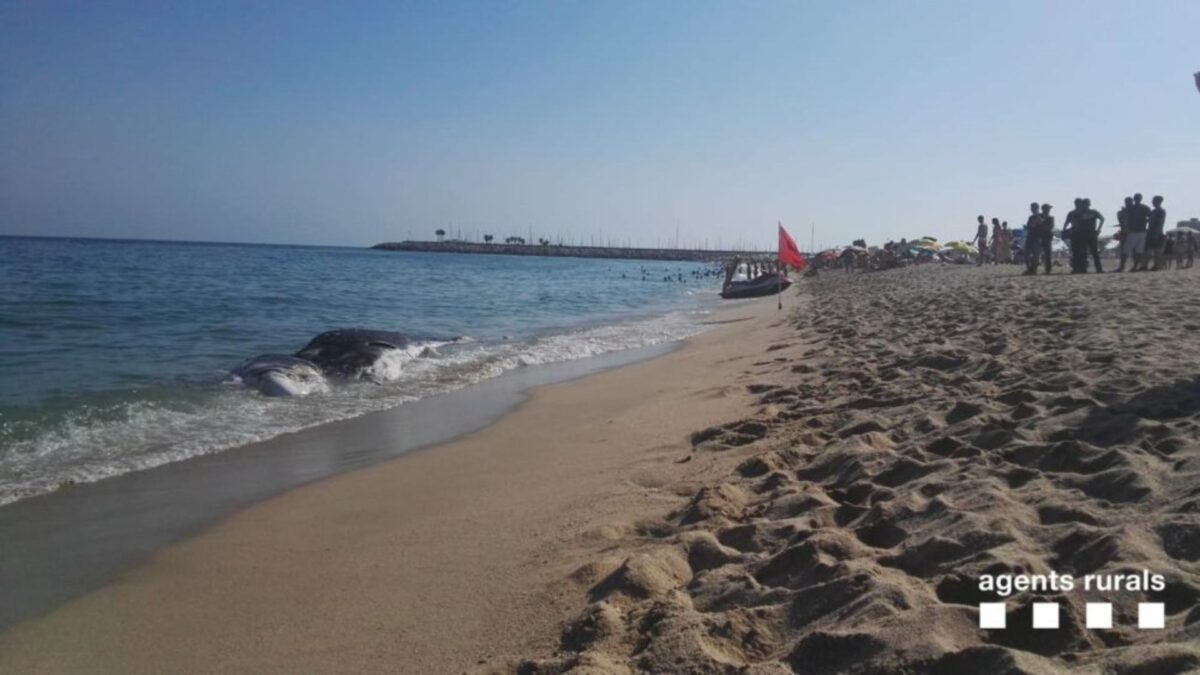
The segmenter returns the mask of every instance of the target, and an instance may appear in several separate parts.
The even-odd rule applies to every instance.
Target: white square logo
[[[1059,628],[1059,605],[1056,603],[1033,603],[1033,629],[1055,629]]]
[[[1163,603],[1138,603],[1138,625],[1139,629],[1163,629],[1165,626],[1165,611]]]
[[[1112,603],[1086,603],[1086,627],[1090,629],[1112,629]]]
[[[980,603],[979,608],[979,627],[982,629],[1002,629],[1006,628],[1006,604],[1001,602],[999,603]]]

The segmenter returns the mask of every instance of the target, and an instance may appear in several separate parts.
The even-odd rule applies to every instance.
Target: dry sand
[[[171,547],[117,583],[0,637],[0,671],[158,672],[179,670],[594,673],[1179,673],[1200,670],[1200,301],[1197,272],[1021,278],[1013,268],[946,267],[851,275],[829,273],[802,283],[786,325],[769,301],[744,308],[745,318],[701,336],[670,356],[537,391],[530,403],[483,432],[445,446],[289,493],[231,518],[202,536]],[[978,575],[1004,573],[1103,574],[1146,570],[1166,575],[1162,592],[1022,592],[1010,597],[1007,630],[979,630],[978,602],[999,599],[978,589]],[[1061,628],[1033,631],[1029,618],[1034,600],[1062,603]],[[1165,602],[1166,629],[1137,630],[1136,603]],[[1085,601],[1114,602],[1112,630],[1084,627]]]
[[[716,327],[663,357],[534,391],[530,401],[489,428],[448,444],[296,490],[241,512],[200,535],[165,549],[111,584],[0,635],[0,673],[329,672],[447,673],[506,664],[522,654],[553,652],[562,623],[580,609],[585,591],[605,567],[623,561],[612,545],[641,537],[643,516],[656,516],[681,504],[698,485],[728,473],[732,456],[692,457],[689,436],[694,429],[743,417],[753,398],[734,380],[761,358],[771,331],[785,331],[784,318],[770,299],[719,313]]]
[[[805,284],[812,301],[791,339],[766,354],[786,362],[759,366],[758,409],[751,419],[698,434],[696,458],[752,447],[757,451],[730,475],[695,492],[689,505],[665,514],[656,541],[629,540],[627,562],[589,590],[590,604],[563,633],[560,655],[524,663],[523,672],[862,673],[1179,673],[1200,671],[1200,422],[1199,279],[1193,271],[1133,275],[1020,277],[1012,268],[928,268],[867,275],[828,274]],[[1010,573],[1109,574],[1147,570],[1166,576],[1162,592],[1024,592],[1008,598],[1007,629],[979,630],[977,603],[1001,599],[978,589],[979,575]],[[1083,607],[1088,600],[1114,602],[1113,630],[1086,629]],[[1138,601],[1165,602],[1166,626],[1161,631],[1136,629]],[[1061,603],[1059,629],[1031,629],[1033,601]]]

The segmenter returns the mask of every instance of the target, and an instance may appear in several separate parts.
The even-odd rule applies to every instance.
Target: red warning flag
[[[799,271],[805,268],[807,263],[805,259],[801,254],[794,240],[780,223],[778,229],[778,259],[781,264],[786,266],[790,266]]]

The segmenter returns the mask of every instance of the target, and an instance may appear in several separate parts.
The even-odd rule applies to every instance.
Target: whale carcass
[[[268,396],[303,396],[313,393],[327,390],[327,383],[320,369],[315,363],[295,356],[274,354],[264,354],[248,360],[233,370],[233,374],[240,378],[242,382]]]
[[[317,364],[327,376],[349,379],[363,379],[375,381],[391,379],[386,367],[380,367],[381,359],[396,350],[404,350],[411,344],[408,335],[396,332],[361,329],[340,329],[319,334],[297,352],[296,356]]]
[[[430,355],[436,345],[455,341],[459,338],[442,339],[424,338],[415,340],[404,333],[356,328],[334,330],[319,334],[293,355],[266,354],[247,361],[233,371],[245,383],[270,396],[300,396],[328,389],[327,379],[361,380],[379,383],[398,378],[404,364],[414,358]]]

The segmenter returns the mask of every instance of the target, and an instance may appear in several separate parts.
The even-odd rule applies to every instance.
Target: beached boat
[[[734,299],[760,297],[775,294],[791,286],[791,282],[785,275],[781,278],[778,273],[768,273],[751,280],[731,282],[720,294],[723,299]]]

